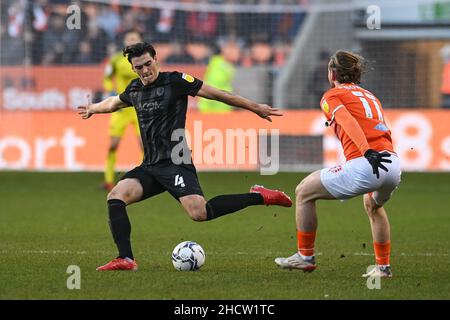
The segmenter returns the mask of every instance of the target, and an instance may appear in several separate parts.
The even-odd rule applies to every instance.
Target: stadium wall
[[[89,171],[103,170],[105,157],[109,143],[107,133],[109,115],[94,115],[90,120],[81,120],[74,110],[70,111],[0,111],[0,170]],[[323,166],[331,166],[344,162],[339,142],[331,129],[324,126],[324,117],[319,110],[284,111],[284,117],[274,118],[272,123],[267,122],[248,112],[238,111],[223,115],[213,114],[202,114],[191,109],[187,117],[188,140],[192,149],[193,158],[199,170],[257,170],[259,166],[257,150],[258,137],[262,134],[298,135],[323,135]],[[395,147],[401,159],[403,171],[450,171],[450,132],[446,123],[450,123],[450,110],[388,110],[386,113],[387,123],[393,133]],[[140,163],[141,154],[133,130],[129,128],[118,152],[118,167],[126,171]],[[293,147],[291,152],[301,152]]]
[[[4,67],[0,68],[0,88],[2,92],[0,95],[0,112],[5,111],[24,111],[33,110],[38,111],[73,110],[79,105],[85,103],[88,95],[92,98],[103,93],[102,83],[104,68],[103,66],[71,66],[63,67],[53,66],[33,67],[32,68],[22,67]],[[190,74],[195,77],[202,78],[205,72],[206,66],[202,65],[171,65],[168,71],[179,70]],[[196,98],[190,102],[196,108]],[[166,71],[164,67],[160,70]]]

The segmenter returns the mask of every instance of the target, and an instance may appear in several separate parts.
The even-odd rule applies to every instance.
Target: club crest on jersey
[[[380,124],[377,124],[374,128],[377,130],[385,132],[389,131],[389,129],[382,123],[378,123]]]
[[[191,75],[184,73],[182,73],[182,78],[188,82],[190,83],[194,82],[194,77],[191,76]]]
[[[156,90],[156,94],[158,97],[163,95],[164,93],[164,87],[158,87]]]
[[[329,106],[325,99],[323,99],[322,104],[321,106],[323,110],[327,113],[329,113]]]

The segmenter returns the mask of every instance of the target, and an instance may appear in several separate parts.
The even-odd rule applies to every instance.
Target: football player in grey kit
[[[253,205],[277,205],[288,207],[292,205],[291,199],[283,192],[269,189],[256,185],[250,188],[250,193],[217,196],[207,201],[203,195],[194,166],[189,155],[183,154],[184,147],[176,156],[178,161],[173,161],[173,149],[180,143],[187,143],[183,134],[178,142],[172,140],[173,133],[185,128],[188,95],[217,100],[235,107],[249,110],[266,120],[271,121],[271,116],[282,116],[280,111],[266,104],[259,104],[237,95],[212,87],[185,73],[173,72],[160,72],[156,52],[152,45],[147,43],[138,43],[124,48],[123,52],[139,77],[131,81],[125,91],[117,96],[111,96],[98,103],[79,106],[77,111],[83,119],[87,119],[92,115],[98,113],[110,113],[129,106],[134,106],[137,114],[144,150],[144,158],[142,164],[126,173],[107,196],[110,229],[119,252],[118,257],[96,269],[100,271],[113,270],[137,270],[138,266],[132,253],[130,237],[131,227],[125,206],[135,203],[166,191],[179,201],[191,218],[196,221],[204,221],[211,220]],[[190,160],[179,163],[179,157]]]

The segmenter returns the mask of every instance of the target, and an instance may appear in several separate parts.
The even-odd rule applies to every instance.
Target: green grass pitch
[[[309,274],[278,269],[273,261],[275,257],[291,255],[296,249],[294,208],[254,206],[213,221],[200,223],[191,221],[179,204],[167,193],[128,207],[128,211],[132,225],[132,241],[135,255],[140,268],[139,272],[96,272],[95,268],[116,256],[116,250],[108,229],[105,192],[97,189],[102,176],[98,173],[38,173],[0,172],[0,299],[275,299],[450,299],[450,173],[405,173],[400,187],[386,207],[392,227],[392,263],[394,278],[381,281],[381,289],[369,290],[361,275],[374,261],[369,222],[363,210],[361,197],[346,202],[322,201],[318,203],[319,226],[316,244],[319,269]],[[272,176],[241,172],[237,173],[199,173],[200,181],[207,198],[221,194],[246,192],[254,182],[283,190],[293,198],[295,186],[305,174],[283,173]],[[171,252],[175,245],[184,240],[195,240],[206,250],[206,263],[199,272],[179,272],[174,269],[171,262]],[[69,290],[66,285],[69,275],[66,271],[69,265],[78,265],[81,271],[81,290]]]

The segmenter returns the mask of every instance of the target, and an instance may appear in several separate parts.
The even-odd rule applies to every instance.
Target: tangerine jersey
[[[386,124],[383,110],[380,101],[372,93],[365,89],[352,83],[347,84],[341,84],[327,91],[323,96],[321,100],[321,108],[324,113],[327,120],[326,124],[334,129],[336,135],[342,145],[346,161],[363,156],[368,149],[372,149],[378,151],[385,151],[395,152],[392,143],[391,133]]]

